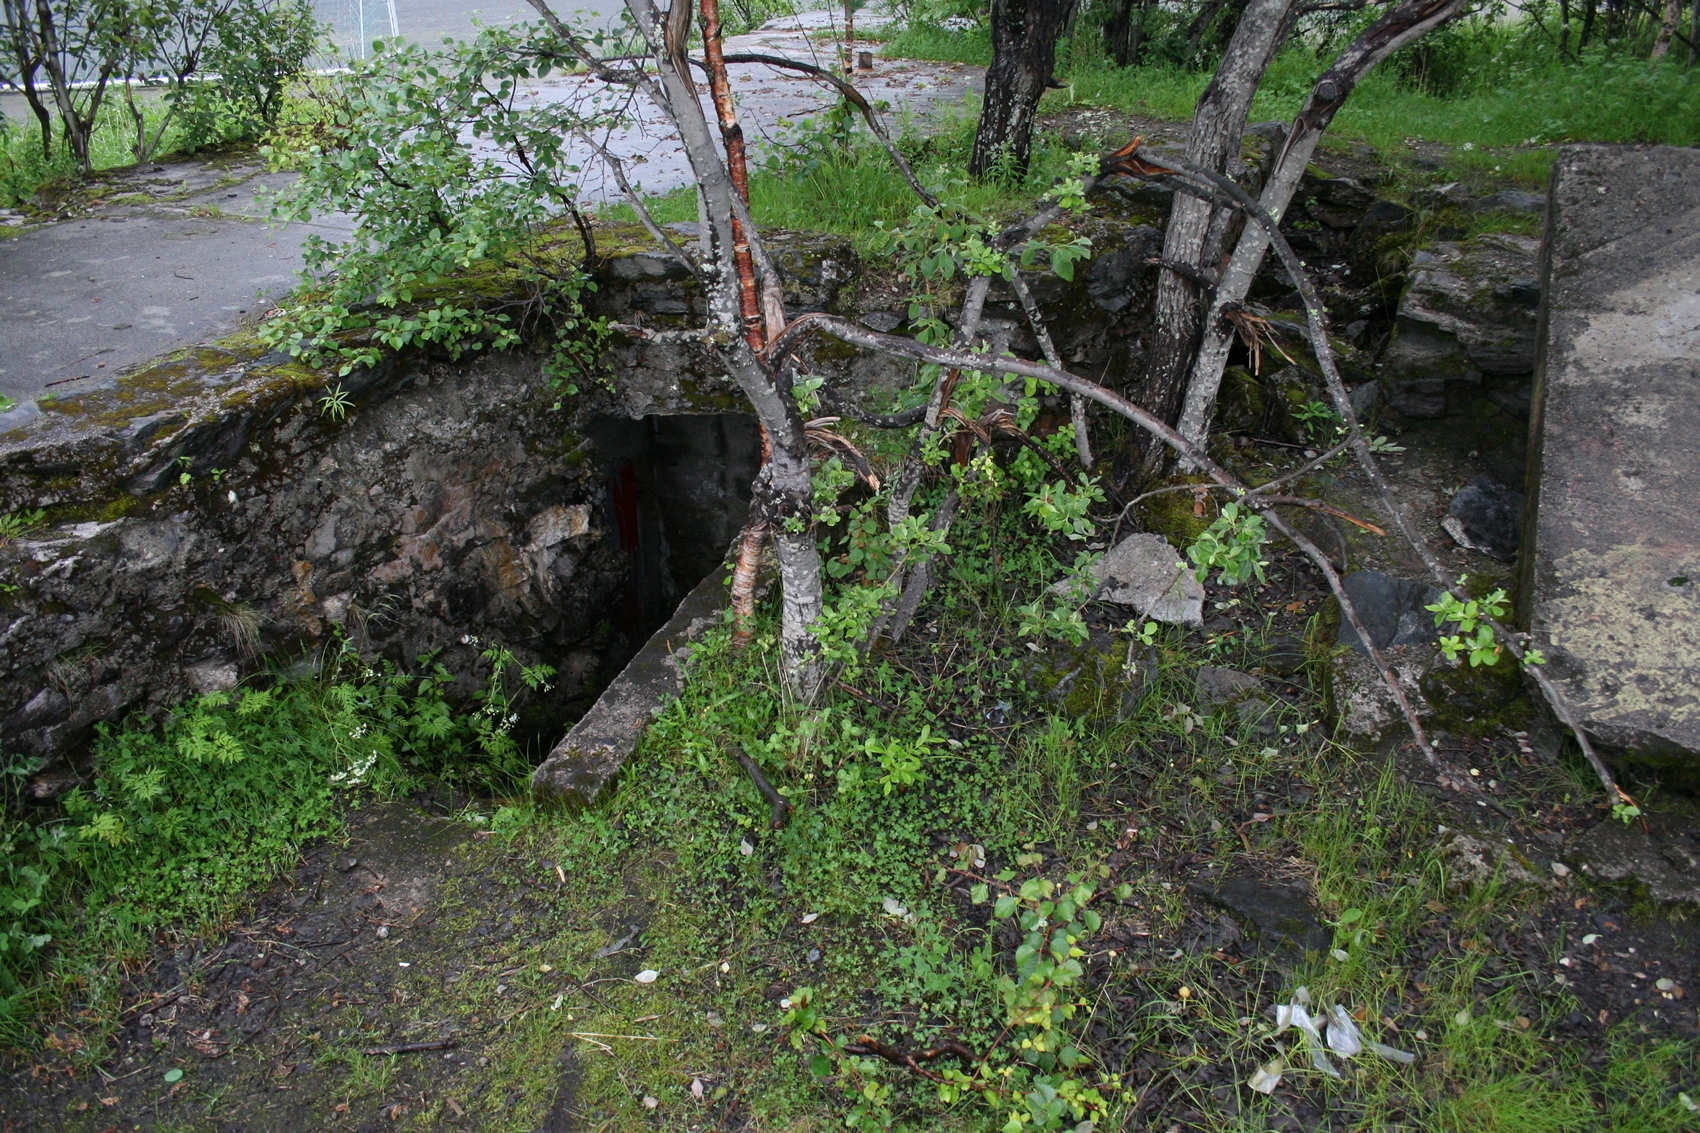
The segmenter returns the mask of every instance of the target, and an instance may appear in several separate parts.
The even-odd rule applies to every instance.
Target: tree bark
[[[734,250],[742,244],[757,262],[765,262],[753,224],[712,135],[686,67],[682,65],[650,0],[625,0],[637,26],[651,39],[660,80],[659,87],[640,75],[634,81],[675,124],[704,201],[714,262],[707,289],[710,320],[728,333],[719,349],[722,361],[751,404],[770,442],[770,460],[754,486],[755,503],[772,527],[782,586],[781,674],[789,693],[809,701],[818,693],[821,677],[818,642],[810,631],[823,609],[823,578],[812,526],[812,470],[804,424],[794,398],[779,383],[777,374],[751,344],[745,306],[747,280],[740,278]]]
[[[1339,55],[1317,83],[1294,122],[1263,189],[1259,204],[1279,222],[1290,203],[1321,137],[1356,85],[1385,58],[1461,14],[1466,0],[1406,0],[1362,33]],[[1203,323],[1203,337],[1193,362],[1178,429],[1191,443],[1202,447],[1234,333],[1222,314],[1244,300],[1269,246],[1269,236],[1259,225],[1245,226],[1229,263],[1224,270]]]
[[[980,180],[996,175],[1018,178],[1026,173],[1030,162],[1033,122],[1038,103],[1053,74],[1056,48],[1076,0],[991,0],[992,62],[986,73],[984,100],[969,163],[970,175]]]
[[[1663,59],[1668,52],[1672,38],[1676,31],[1681,13],[1681,0],[1665,0],[1663,11],[1650,55],[1652,61]]]
[[[1116,0],[1115,8],[1104,29],[1106,53],[1117,67],[1128,67],[1137,65],[1141,46],[1144,16],[1150,0]]]
[[[1232,172],[1238,160],[1247,114],[1263,75],[1295,19],[1294,0],[1251,0],[1211,81],[1197,105],[1185,154],[1192,165],[1217,173]],[[1179,410],[1199,328],[1198,288],[1184,273],[1165,266],[1160,273],[1155,308],[1155,325],[1138,402],[1161,419],[1172,423]],[[1164,262],[1194,269],[1205,267],[1218,253],[1208,243],[1217,208],[1197,198],[1177,193],[1172,202],[1162,255]],[[1137,437],[1139,463],[1147,465],[1163,457],[1163,448]]]

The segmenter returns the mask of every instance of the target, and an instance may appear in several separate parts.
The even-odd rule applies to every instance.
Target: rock
[[[1344,738],[1365,747],[1373,746],[1407,726],[1402,711],[1370,657],[1352,649],[1338,649],[1329,657],[1325,672],[1326,705],[1332,722]],[[1429,716],[1428,705],[1421,693],[1421,683],[1439,651],[1428,646],[1394,646],[1380,650],[1412,708],[1422,718]]]
[[[730,600],[722,571],[712,571],[680,605],[670,622],[658,629],[531,776],[532,791],[539,800],[578,809],[591,805],[616,780],[624,765],[636,751],[649,722],[676,697],[685,682],[682,663],[688,655],[690,640],[717,619]]]
[[[1138,644],[1116,634],[1097,632],[1079,646],[1055,641],[1040,653],[1030,655],[1022,664],[1023,677],[1050,702],[1074,718],[1108,716],[1120,722],[1136,714],[1146,692],[1159,678],[1159,657],[1156,649]]]
[[[1554,167],[1547,245],[1549,290],[1542,315],[1547,334],[1535,383],[1531,456],[1540,472],[1525,531],[1521,593],[1528,596],[1529,628],[1550,659],[1547,672],[1596,741],[1637,757],[1700,774],[1700,509],[1694,505],[1700,476],[1700,402],[1696,378],[1700,347],[1700,150],[1669,147],[1566,146]]]
[[[1261,733],[1273,733],[1272,705],[1261,681],[1252,674],[1222,667],[1204,666],[1199,669],[1195,681],[1195,697],[1201,711],[1212,714],[1231,708],[1235,711],[1242,725]]]
[[[1472,479],[1453,498],[1442,526],[1458,545],[1502,561],[1512,561],[1520,544],[1524,495],[1482,474]]]
[[[236,688],[239,682],[239,673],[237,664],[234,660],[215,658],[185,667],[185,676],[191,688],[202,694],[225,691]]]
[[[1448,888],[1466,890],[1497,880],[1502,885],[1548,885],[1534,865],[1517,852],[1513,845],[1501,839],[1479,837],[1456,830],[1443,832],[1439,853],[1447,868],[1446,879]]]
[[[1373,571],[1360,571],[1342,579],[1343,588],[1377,649],[1437,642],[1439,636],[1433,613],[1424,608],[1439,601],[1441,594],[1439,588]],[[1349,622],[1342,616],[1337,641],[1367,656],[1368,651]]]
[[[1539,289],[1536,285],[1538,242],[1524,237],[1496,232],[1457,244],[1439,243],[1414,258],[1398,311],[1393,337],[1382,358],[1380,376],[1386,401],[1401,413],[1414,418],[1436,418],[1464,411],[1479,395],[1484,375],[1524,375],[1533,372]]]
[[[863,315],[860,321],[871,329],[881,333],[889,333],[897,329],[904,321],[904,316],[898,312],[886,310],[876,310]]]
[[[1136,608],[1141,616],[1169,624],[1201,626],[1204,589],[1194,573],[1160,534],[1138,533],[1125,538],[1093,566],[1092,573],[1101,583],[1093,599]]]
[[[1087,293],[1093,303],[1103,311],[1114,314],[1122,311],[1135,301],[1140,283],[1154,270],[1145,261],[1160,248],[1161,238],[1155,229],[1142,226],[1125,237],[1123,247],[1095,258],[1084,271]]]
[[[1570,855],[1588,875],[1599,881],[1626,882],[1643,887],[1650,898],[1661,903],[1684,903],[1700,906],[1700,808],[1668,795],[1644,815],[1645,830],[1640,820],[1626,824],[1608,817],[1578,839]]]
[[[1199,707],[1205,711],[1212,712],[1238,703],[1261,692],[1263,687],[1259,679],[1254,675],[1224,667],[1204,666],[1198,670],[1195,680],[1195,694]]]
[[[1336,229],[1356,229],[1367,217],[1369,212],[1378,202],[1375,194],[1351,177],[1312,178],[1307,171],[1304,183],[1300,186],[1300,195],[1305,198],[1305,210],[1311,218]]]
[[[1506,212],[1539,213],[1544,212],[1546,205],[1546,196],[1519,190],[1503,190],[1490,195],[1470,201],[1468,207],[1473,211],[1484,212],[1497,211]]]
[[[1305,954],[1320,951],[1330,946],[1331,936],[1305,890],[1256,878],[1224,878],[1218,883],[1190,882],[1187,890],[1223,909],[1234,918],[1257,951],[1290,961],[1302,959]]]

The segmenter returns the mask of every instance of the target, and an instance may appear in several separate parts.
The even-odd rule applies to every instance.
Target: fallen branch
[[[959,369],[1016,374],[1041,379],[1070,392],[1076,392],[1119,413],[1196,464],[1221,486],[1248,496],[1251,490],[1210,458],[1206,452],[1140,406],[1093,382],[1042,363],[932,346],[903,337],[882,334],[839,317],[823,314],[808,314],[794,321],[785,334],[799,333],[804,328],[817,328],[853,345]],[[1442,765],[1396,677],[1360,619],[1338,573],[1324,553],[1285,522],[1267,501],[1253,503],[1260,515],[1304,552],[1323,572],[1347,622],[1358,633],[1376,667],[1406,719],[1421,750],[1444,786],[1481,793],[1473,781],[1456,775]]]
[[[771,808],[770,829],[779,829],[784,825],[786,817],[791,808],[789,803],[783,798],[766,777],[756,762],[741,748],[734,748],[734,754],[739,763],[751,778],[758,790],[769,803]]]
[[[451,1049],[457,1046],[457,1040],[451,1039],[385,1045],[364,1048],[362,1053],[367,1056],[377,1056],[394,1055]]]
[[[1189,165],[1156,157],[1140,161],[1199,179],[1207,186],[1205,193],[1230,201],[1264,230],[1287,272],[1294,281],[1304,305],[1312,346],[1335,408],[1347,430],[1347,439],[1360,465],[1404,539],[1412,546],[1441,587],[1461,602],[1471,600],[1411,524],[1379,469],[1340,375],[1326,333],[1326,312],[1299,258],[1280,231],[1277,221],[1232,180]],[[1634,806],[1634,801],[1619,785],[1593,747],[1564,697],[1537,664],[1523,667],[1536,682],[1563,723],[1571,729],[1587,761],[1614,800]],[[1523,638],[1495,619],[1484,615],[1481,620],[1490,626],[1513,657],[1521,662],[1525,654]],[[1394,689],[1421,748],[1431,763],[1437,762],[1426,737],[1395,684]],[[1173,188],[1198,194],[1199,189],[1178,180]],[[1143,168],[1131,175],[1151,177]],[[1182,441],[1191,450],[1198,451],[1190,441]],[[1376,654],[1367,636],[1363,641]]]
[[[906,1067],[918,1074],[933,1081],[945,1081],[941,1076],[924,1068],[921,1063],[934,1061],[942,1057],[954,1057],[965,1064],[975,1063],[978,1059],[965,1044],[955,1040],[947,1040],[934,1047],[916,1051],[904,1051],[881,1042],[869,1036],[863,1036],[856,1041],[845,1045],[843,1049],[846,1054],[877,1057],[894,1065]]]

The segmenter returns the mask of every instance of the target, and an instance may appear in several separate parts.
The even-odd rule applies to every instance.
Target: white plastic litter
[[[1298,1030],[1313,1068],[1337,1079],[1342,1076],[1328,1056],[1328,1051],[1343,1059],[1353,1058],[1366,1049],[1384,1059],[1404,1064],[1414,1063],[1416,1056],[1412,1053],[1365,1039],[1349,1012],[1340,1003],[1319,1011],[1315,1018],[1310,1011],[1311,997],[1307,987],[1301,986],[1294,991],[1291,1003],[1275,1005],[1276,1035],[1290,1027]],[[1285,1067],[1284,1059],[1276,1058],[1258,1068],[1246,1082],[1251,1089],[1270,1095],[1280,1083]]]
[[[1284,1059],[1277,1057],[1257,1069],[1248,1080],[1247,1085],[1253,1090],[1267,1095],[1272,1094],[1281,1081],[1285,1066]]]

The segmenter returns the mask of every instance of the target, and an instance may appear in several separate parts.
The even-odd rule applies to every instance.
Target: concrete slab
[[[1700,150],[1665,147],[1573,146],[1563,150],[1553,172],[1543,264],[1542,336],[1534,386],[1522,590],[1526,622],[1550,657],[1550,673],[1596,739],[1632,755],[1700,770],[1700,485],[1700,193]]]
[[[179,345],[227,333],[244,315],[264,312],[268,298],[284,295],[299,281],[302,245],[311,232],[336,240],[350,230],[339,218],[279,228],[263,223],[263,195],[287,182],[289,175],[266,174],[257,161],[236,165],[174,160],[102,184],[114,192],[79,216],[0,240],[0,391],[21,401],[45,393],[81,393],[108,383],[117,372]]]

